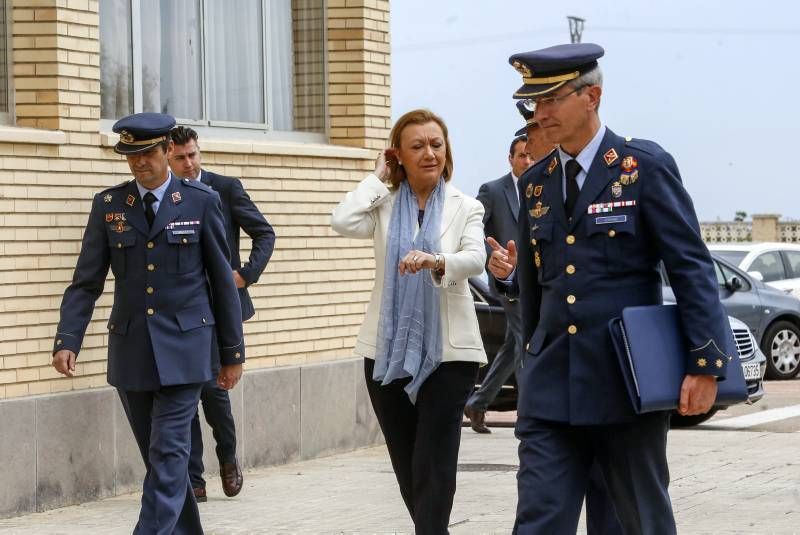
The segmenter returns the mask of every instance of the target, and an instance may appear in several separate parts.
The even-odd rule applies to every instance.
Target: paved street
[[[671,431],[669,450],[672,478],[671,493],[681,534],[800,534],[800,461],[798,457],[800,438],[800,380],[768,383],[768,397],[753,406],[743,406],[721,413],[699,428]],[[223,497],[217,478],[209,481],[209,502],[200,505],[207,534],[412,533],[412,528],[405,512],[383,446],[301,463],[247,472],[243,493],[233,500]],[[465,427],[460,460],[459,484],[451,527],[452,534],[510,534],[515,506],[516,441],[509,426],[514,414],[492,414],[492,421],[504,427],[495,427],[491,435],[477,435]],[[11,519],[0,520],[0,533],[27,535],[129,534],[138,512],[138,495],[127,495],[87,504]],[[585,533],[583,521],[579,533]]]

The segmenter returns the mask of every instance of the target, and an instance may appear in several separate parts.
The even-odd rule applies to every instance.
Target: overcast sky
[[[701,220],[732,219],[736,211],[780,214],[785,218],[800,219],[800,97],[800,1],[782,0],[756,2],[739,0],[619,0],[608,2],[570,0],[514,2],[502,0],[401,0],[392,2],[392,118],[416,107],[428,107],[443,117],[449,126],[455,162],[454,184],[474,196],[482,183],[508,173],[507,150],[514,133],[523,123],[511,97],[522,78],[506,61],[511,54],[569,42],[567,14],[586,18],[583,41],[599,43],[607,52],[600,61],[605,77],[600,119],[617,134],[654,140],[674,155]]]

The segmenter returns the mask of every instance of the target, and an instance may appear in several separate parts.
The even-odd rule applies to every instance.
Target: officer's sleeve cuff
[[[57,332],[54,341],[52,354],[54,354],[58,351],[65,349],[71,351],[77,355],[80,349],[80,341],[76,335],[69,333]]]
[[[235,346],[227,347],[221,347],[219,348],[221,364],[225,365],[240,364],[245,361],[245,347],[243,342]]]
[[[694,349],[690,349],[686,373],[693,375],[711,375],[724,378],[726,375],[728,362],[733,358],[724,354],[713,340],[709,340],[707,343]]]

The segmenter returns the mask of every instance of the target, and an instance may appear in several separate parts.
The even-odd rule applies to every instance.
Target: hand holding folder
[[[686,360],[689,353],[681,327],[678,307],[673,305],[655,305],[624,308],[621,318],[615,318],[609,322],[611,337],[617,353],[624,380],[635,411],[641,413],[663,410],[672,410],[678,407],[682,383],[686,373]],[[731,360],[728,364],[726,378],[718,382],[716,405],[725,406],[747,401],[747,389],[733,334],[729,331],[723,349]]]

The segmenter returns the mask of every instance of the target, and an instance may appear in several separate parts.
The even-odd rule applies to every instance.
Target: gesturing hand
[[[495,278],[501,280],[505,280],[511,275],[517,264],[517,249],[514,241],[510,240],[507,245],[507,249],[503,247],[492,237],[488,237],[486,241],[492,249],[492,251],[488,265],[488,269]]]
[[[399,261],[398,269],[401,275],[404,275],[408,273],[414,274],[423,269],[433,269],[435,262],[435,258],[433,254],[427,253],[417,250],[411,250]]]

